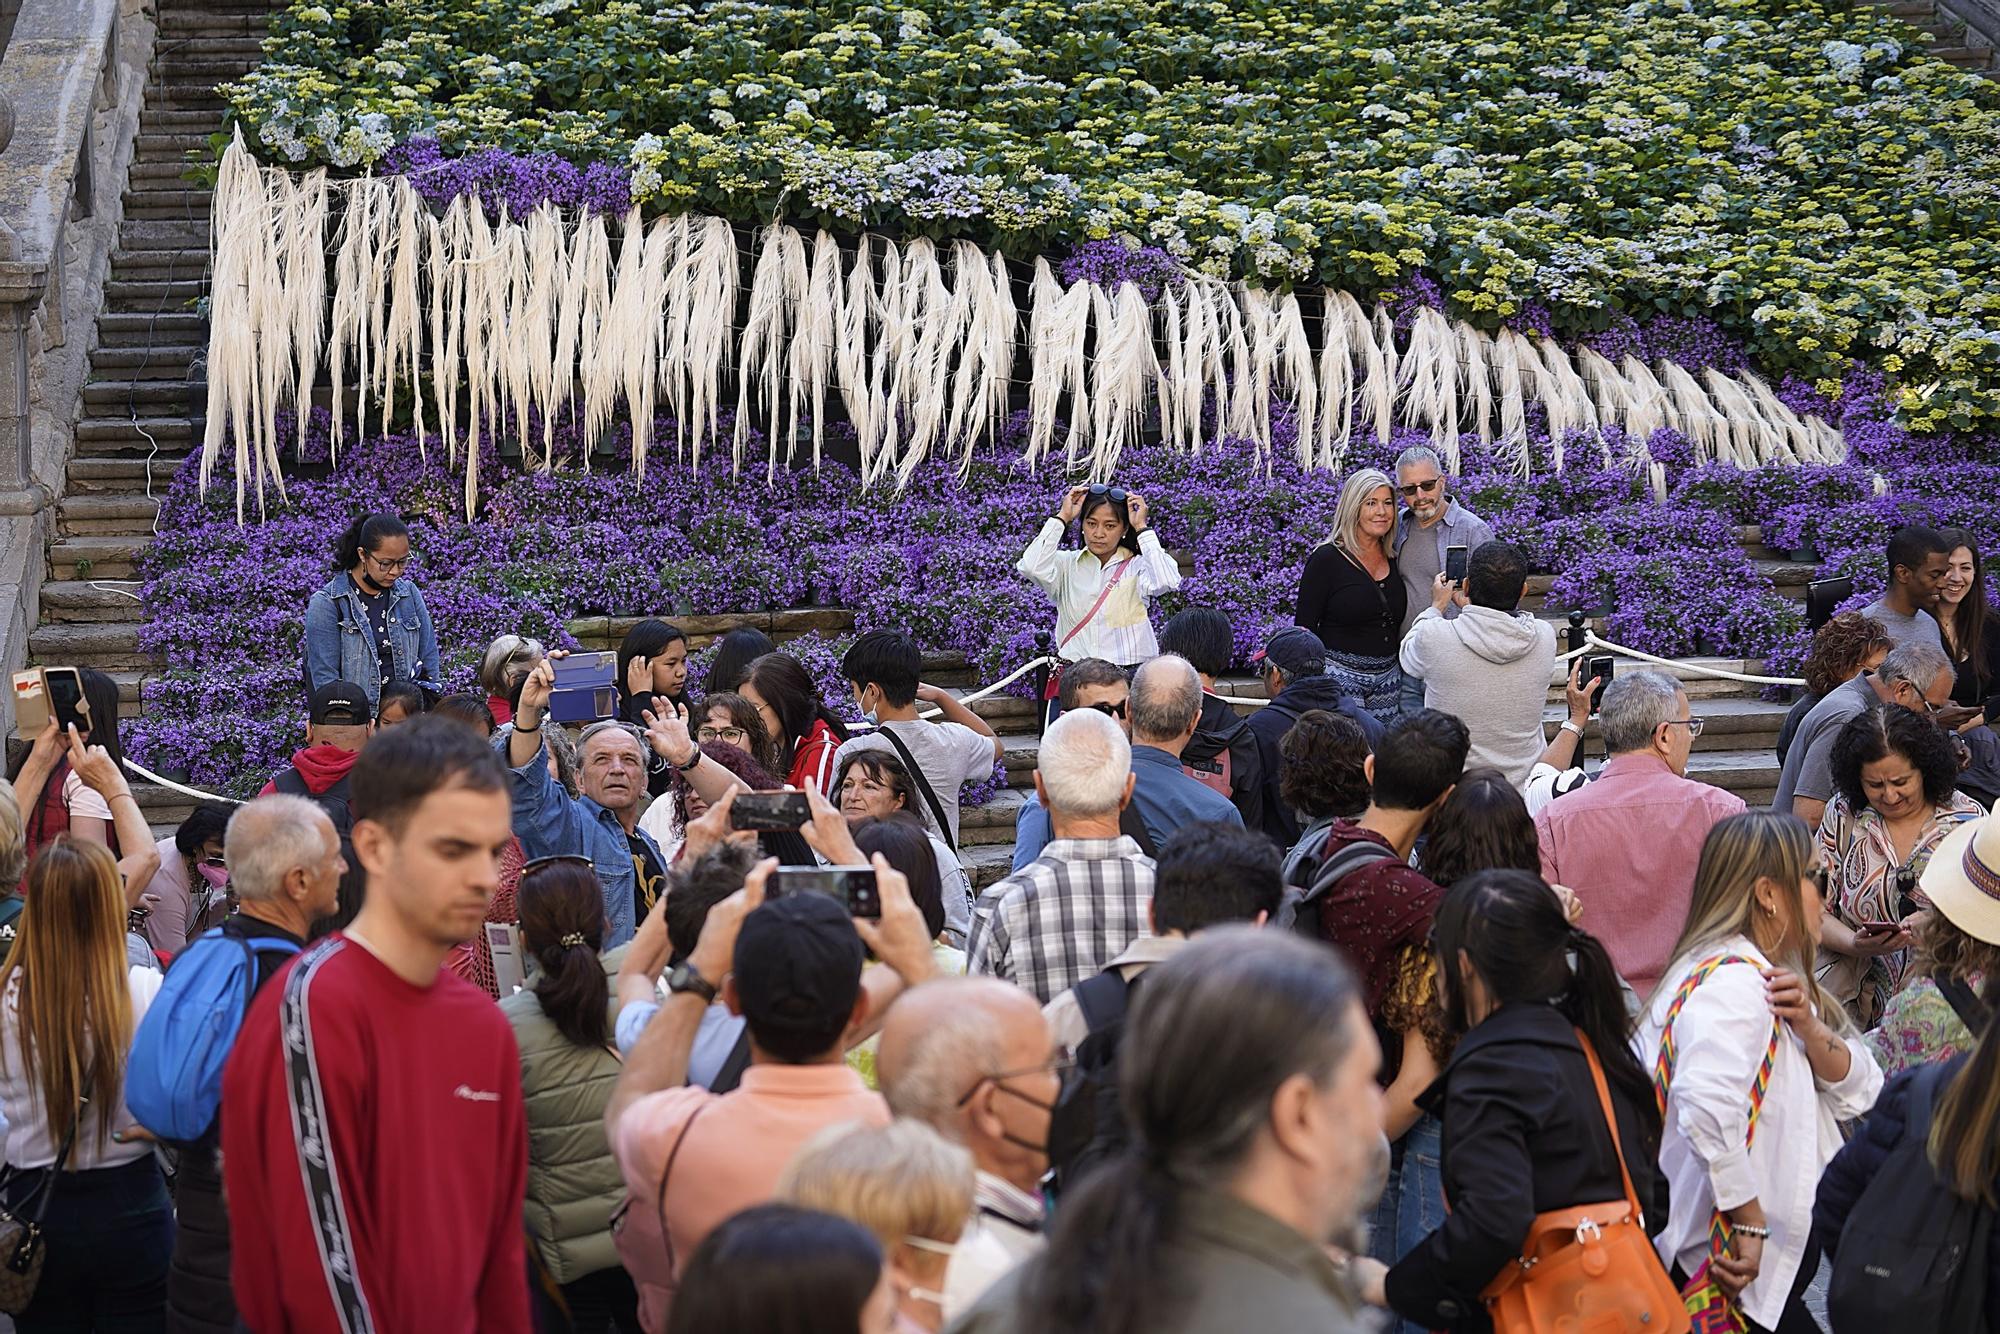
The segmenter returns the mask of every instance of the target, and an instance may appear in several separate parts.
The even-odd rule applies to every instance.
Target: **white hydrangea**
[[[995,50],[1005,54],[1020,54],[1025,48],[1021,43],[1005,32],[995,27],[989,26],[981,31],[981,40]]]
[[[863,95],[860,100],[865,109],[873,113],[879,114],[887,108],[887,99],[883,92],[872,90]]]
[[[793,98],[788,100],[785,106],[785,115],[810,115],[809,107],[806,101],[798,98]]]
[[[631,175],[631,190],[634,198],[645,198],[658,191],[663,182],[662,174],[651,163],[644,163],[634,169]]]
[[[546,17],[571,9],[574,5],[575,0],[539,0],[533,11],[537,16]]]
[[[738,85],[736,89],[736,95],[739,100],[752,100],[762,98],[768,95],[768,90],[764,85],[754,82],[745,82]]]
[[[635,160],[658,154],[662,150],[663,142],[657,134],[649,132],[640,135],[633,143],[630,156]]]
[[[737,118],[729,111],[722,109],[715,109],[710,112],[709,119],[717,126],[724,129],[732,128],[737,125]]]
[[[709,104],[716,107],[727,107],[732,101],[730,90],[724,88],[711,89],[707,96]]]
[[[1859,76],[1866,54],[1866,48],[1851,42],[1832,40],[1824,43],[1821,48],[1822,54],[1837,74],[1849,80]]]
[[[301,22],[316,25],[322,25],[330,23],[332,19],[330,12],[322,6],[314,5],[300,11],[298,16]]]
[[[1120,141],[1121,145],[1127,147],[1139,147],[1151,142],[1148,135],[1138,132],[1126,134]]]

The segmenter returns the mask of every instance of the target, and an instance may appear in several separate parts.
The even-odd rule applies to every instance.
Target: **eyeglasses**
[[[226,858],[221,855],[216,855],[202,858],[198,864],[202,866],[220,870],[227,870]]]
[[[1005,1087],[1005,1080],[1032,1075],[1051,1074],[1056,1076],[1060,1084],[1067,1084],[1069,1074],[1075,1069],[1075,1061],[1062,1057],[1055,1057],[1034,1066],[999,1072],[981,1076],[956,1102],[955,1107],[963,1108],[984,1084],[991,1083],[1002,1090],[1031,1101],[1036,1101],[1019,1092]]]
[[[1441,478],[1434,478],[1420,483],[1399,485],[1398,490],[1401,495],[1406,498],[1413,497],[1420,493],[1428,494],[1436,490],[1441,484]]]
[[[367,560],[387,571],[394,572],[400,572],[409,566],[415,558],[413,552],[397,560],[386,560],[369,553],[364,553]]]
[[[738,746],[747,736],[746,730],[736,727],[714,727],[704,726],[697,731],[698,742],[705,743],[718,741]]]
[[[1092,499],[1107,497],[1115,504],[1124,504],[1129,496],[1125,489],[1104,484],[1093,484],[1088,488],[1087,495]]]
[[[530,859],[523,864],[521,873],[523,878],[541,869],[558,864],[569,864],[594,868],[594,863],[589,857],[579,854],[555,854]]]
[[[1690,738],[1699,737],[1703,733],[1705,726],[1705,719],[1700,717],[1692,717],[1688,719],[1676,719],[1666,720],[1665,725],[1679,725],[1688,727]]]
[[[1100,701],[1087,706],[1108,716],[1122,719],[1127,716],[1128,708],[1128,703],[1124,701]]]

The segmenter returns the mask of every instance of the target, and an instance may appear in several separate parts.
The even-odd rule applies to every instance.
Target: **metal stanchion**
[[[1048,631],[1039,631],[1035,638],[1037,656],[1043,660],[1032,675],[1036,705],[1037,731],[1038,737],[1045,732],[1049,721],[1049,708],[1047,700],[1047,687],[1051,668],[1047,660],[1052,646],[1052,637]]]

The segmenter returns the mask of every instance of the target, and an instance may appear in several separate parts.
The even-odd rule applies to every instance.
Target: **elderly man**
[[[249,945],[254,968],[253,993],[274,977],[303,945],[314,923],[333,914],[337,906],[339,883],[347,868],[332,822],[320,807],[302,797],[272,794],[238,808],[228,820],[222,846],[241,909],[218,929],[227,938]],[[177,1194],[178,1223],[168,1283],[168,1324],[177,1329],[233,1328],[238,1314],[230,1282],[231,1244],[228,1215],[223,1200],[218,1157],[219,1129],[181,1150]],[[257,941],[279,942],[291,949],[256,946]]]
[[[1535,818],[1544,879],[1571,888],[1583,906],[1586,928],[1605,945],[1619,971],[1642,1000],[1651,993],[1686,920],[1702,845],[1714,824],[1746,808],[1740,797],[1685,777],[1693,740],[1703,721],[1692,717],[1689,699],[1673,676],[1646,668],[1614,679],[1602,695],[1600,726],[1610,758],[1596,780],[1550,803]]]
[[[1772,808],[1791,811],[1816,830],[1834,789],[1830,765],[1834,740],[1848,720],[1879,703],[1896,704],[1927,715],[1948,704],[1956,678],[1950,661],[1941,650],[1920,640],[1911,640],[1892,650],[1873,673],[1864,672],[1830,691],[1803,719],[1787,753]]]
[[[1146,935],[1155,864],[1120,828],[1120,817],[1133,794],[1132,747],[1114,720],[1090,708],[1063,714],[1049,729],[1040,746],[1035,785],[1040,804],[1048,811],[1054,837],[1033,862],[987,889],[977,903],[967,951],[969,972],[997,976],[1026,988],[1043,1004],[1099,970],[1140,936]]]
[[[1413,446],[1401,452],[1396,461],[1397,488],[1405,506],[1398,520],[1396,535],[1397,565],[1407,587],[1407,609],[1402,631],[1405,635],[1417,616],[1430,604],[1432,583],[1444,568],[1445,551],[1453,545],[1473,550],[1496,536],[1488,523],[1459,504],[1450,494],[1438,454],[1427,446]]]
[[[970,1306],[994,1281],[1039,1249],[1044,1207],[1037,1188],[1048,1167],[1047,1146],[1052,1108],[1060,1091],[1055,1045],[1047,1024],[1032,998],[1019,988],[981,977],[932,981],[905,994],[890,1010],[881,1037],[877,1066],[883,1092],[894,1115],[921,1121],[969,1149],[976,1167],[974,1213],[958,1242],[946,1273],[943,1308],[948,1321]]]
[[[1131,733],[1130,683],[1124,668],[1099,659],[1085,659],[1066,665],[1061,672],[1058,715],[1082,709],[1093,710],[1113,719],[1129,738]],[[1051,837],[1047,810],[1034,793],[1030,793],[1017,816],[1015,847],[1009,873],[1019,872],[1039,856]],[[1126,812],[1124,830],[1136,836],[1144,828],[1135,811]]]
[[[511,769],[513,825],[528,859],[577,854],[591,859],[603,888],[608,928],[604,949],[627,943],[664,888],[668,861],[652,838],[637,825],[647,787],[646,745],[678,770],[693,789],[711,803],[739,784],[732,774],[706,759],[688,732],[685,712],[654,718],[648,733],[616,720],[595,723],[584,729],[579,740],[581,798],[568,795],[552,772],[540,737],[554,683],[554,661],[567,655],[556,650],[524,682],[513,730],[506,737],[506,760]]]

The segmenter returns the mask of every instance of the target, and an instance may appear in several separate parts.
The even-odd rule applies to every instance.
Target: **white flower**
[[[803,100],[796,97],[788,100],[785,106],[785,115],[790,116],[795,114],[810,115],[808,104]]]
[[[1133,132],[1123,137],[1120,141],[1121,145],[1128,147],[1140,147],[1150,142],[1149,137],[1145,133]]]
[[[728,89],[717,88],[709,91],[707,99],[711,106],[724,107],[728,106],[732,99]]]
[[[312,24],[326,24],[332,22],[332,17],[329,11],[321,6],[315,5],[300,11],[298,16],[301,22]]]
[[[887,98],[881,91],[869,91],[863,95],[861,99],[862,104],[869,112],[879,114],[887,108]]]
[[[989,26],[981,31],[981,40],[993,49],[1006,54],[1017,54],[1026,49],[1019,41],[998,28]]]
[[[640,135],[633,143],[630,155],[634,160],[660,153],[663,145],[659,135],[648,132]]]
[[[745,82],[738,85],[735,91],[738,100],[747,100],[761,98],[768,94],[768,88],[756,82]]]
[[[631,190],[634,198],[642,198],[650,195],[657,191],[662,183],[661,173],[651,164],[642,164],[633,171],[631,177]]]
[[[710,112],[710,120],[719,127],[726,129],[734,127],[737,123],[737,118],[727,110],[717,109]]]
[[[1843,41],[1827,41],[1821,47],[1822,55],[1841,77],[1850,79],[1858,76],[1866,55],[1866,49],[1857,44]]]
[[[1727,35],[1717,34],[1706,39],[1703,44],[1705,50],[1713,51],[1720,49],[1726,45],[1728,40]]]
[[[567,10],[573,7],[575,0],[539,0],[532,11],[538,16],[547,17]]]

